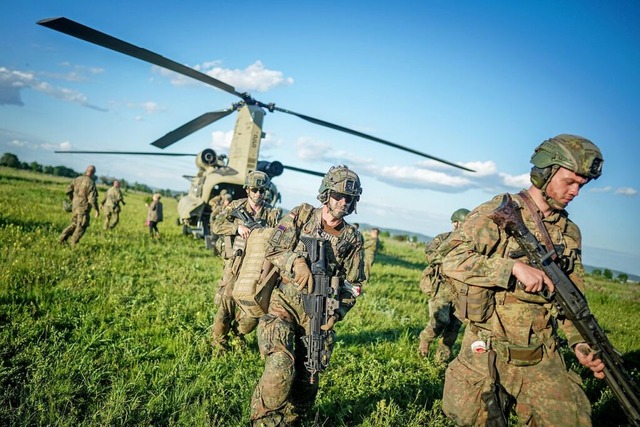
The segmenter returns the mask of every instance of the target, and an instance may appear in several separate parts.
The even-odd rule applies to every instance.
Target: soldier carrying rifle
[[[267,257],[280,273],[280,282],[272,293],[268,314],[261,317],[258,327],[258,342],[261,354],[266,360],[264,372],[253,394],[251,405],[251,421],[253,426],[286,426],[298,423],[313,405],[318,391],[317,374],[328,365],[334,338],[333,326],[353,307],[360,292],[360,285],[365,279],[363,271],[363,238],[356,228],[345,221],[344,217],[354,212],[362,191],[358,175],[343,164],[330,169],[323,178],[317,197],[323,205],[317,208],[305,203],[295,208],[278,223],[267,244]]]
[[[579,375],[567,370],[558,349],[557,328],[562,330],[579,363],[591,369],[595,377],[601,379],[605,377],[605,366],[571,321],[547,297],[554,292],[554,283],[544,271],[533,266],[533,262],[520,248],[518,241],[493,221],[492,214],[501,203],[504,195],[500,195],[474,209],[441,250],[444,255],[442,270],[453,282],[457,289],[456,311],[467,323],[459,355],[450,363],[445,376],[443,411],[458,425],[481,425],[506,426],[511,408],[515,409],[520,425],[591,426],[591,406],[582,388]],[[565,207],[577,196],[582,186],[601,175],[603,157],[598,147],[590,141],[578,136],[563,134],[544,141],[532,154],[531,187],[511,196],[527,228],[556,255],[563,272],[583,293],[584,287],[580,229],[568,217]]]

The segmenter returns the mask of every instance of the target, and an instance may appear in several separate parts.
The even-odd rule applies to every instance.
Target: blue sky
[[[98,2],[74,1],[3,3],[0,19],[0,152],[12,152],[25,161],[66,165],[80,171],[93,162],[101,175],[115,176],[164,188],[188,189],[182,174],[194,174],[193,158],[124,157],[52,154],[59,149],[152,151],[150,142],[203,113],[227,108],[239,100],[227,93],[35,24],[39,19],[64,16],[197,69],[252,95],[258,100],[368,133],[476,169],[471,174],[309,123],[287,114],[267,113],[260,158],[320,171],[344,162],[360,174],[364,192],[353,221],[433,235],[448,230],[450,213],[461,207],[472,208],[500,192],[515,192],[528,185],[529,160],[534,148],[545,139],[561,133],[574,133],[591,139],[602,149],[605,159],[603,176],[585,187],[569,207],[570,217],[582,228],[585,263],[640,275],[638,140],[640,128],[640,4],[634,1],[443,2],[445,1],[290,2],[284,1]],[[234,116],[229,116],[172,145],[167,151],[195,153],[209,147],[224,153],[233,130]],[[320,179],[287,171],[276,180],[288,209],[304,201],[314,203]]]

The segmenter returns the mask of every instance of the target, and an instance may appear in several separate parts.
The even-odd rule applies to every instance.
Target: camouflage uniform
[[[518,252],[518,242],[502,233],[487,215],[501,203],[502,195],[497,197],[475,209],[452,235],[441,251],[444,255],[442,270],[459,288],[468,285],[469,299],[478,297],[478,292],[484,292],[483,309],[475,313],[485,313],[484,320],[470,322],[465,331],[460,354],[450,364],[446,372],[442,406],[445,413],[459,425],[485,425],[487,413],[480,393],[487,391],[492,383],[489,372],[488,352],[472,352],[472,343],[482,340],[497,356],[495,365],[500,383],[516,401],[515,410],[521,425],[578,426],[589,426],[591,409],[589,401],[580,386],[581,380],[577,374],[566,369],[563,359],[557,350],[556,327],[562,328],[570,346],[583,340],[571,322],[558,316],[556,308],[537,294],[527,293],[515,286],[512,271]],[[555,246],[563,244],[562,256],[565,261],[566,271],[579,288],[583,289],[583,267],[581,261],[581,235],[578,227],[568,219],[566,211],[556,210],[542,220]],[[541,240],[541,235],[528,209],[519,207],[526,226]],[[513,200],[523,206],[519,195]],[[464,312],[461,305],[457,312]]]
[[[305,368],[306,350],[302,338],[309,333],[310,320],[303,307],[303,300],[306,289],[299,291],[292,272],[294,261],[299,257],[306,257],[306,250],[299,236],[323,237],[331,243],[327,256],[330,263],[335,263],[340,281],[338,320],[342,320],[346,314],[355,304],[360,285],[364,280],[362,260],[362,236],[353,226],[344,222],[339,230],[322,230],[322,208],[313,209],[312,205],[304,204],[295,208],[281,220],[269,241],[267,252],[267,257],[279,271],[282,281],[273,291],[268,313],[261,318],[258,328],[258,342],[261,354],[266,360],[264,372],[253,394],[251,406],[251,418],[253,426],[277,426],[294,424],[313,405],[318,389],[318,382],[310,383],[311,373]]]
[[[112,186],[107,191],[104,199],[101,204],[105,215],[104,229],[111,229],[115,228],[119,221],[119,214],[121,210],[120,203],[125,204],[122,193],[119,187]]]
[[[450,237],[451,231],[437,235],[426,247],[425,252],[427,263],[420,284],[421,290],[429,296],[429,321],[420,335],[419,352],[426,357],[431,343],[437,336],[442,336],[435,356],[437,362],[447,362],[452,354],[452,348],[457,338],[462,323],[454,314],[454,302],[456,294],[452,284],[442,275],[440,266],[442,259],[437,250],[440,245]]]
[[[69,185],[66,191],[66,195],[72,202],[72,215],[71,224],[65,228],[59,237],[59,242],[64,243],[71,237],[70,244],[75,245],[81,238],[90,224],[90,214],[92,206],[99,213],[98,200],[98,194],[96,186],[92,178],[86,175],[82,175],[74,179]]]
[[[371,237],[365,240],[364,245],[364,273],[367,280],[370,276],[371,268],[375,260],[375,256],[380,248],[380,242],[378,237]]]
[[[239,270],[241,259],[233,253],[234,239],[242,239],[238,235],[238,227],[243,221],[230,215],[232,211],[241,207],[255,220],[259,221],[263,226],[272,227],[278,222],[279,218],[276,211],[268,204],[262,204],[260,211],[254,214],[247,198],[232,201],[223,212],[218,215],[212,226],[212,232],[227,240],[225,247],[226,253],[223,274],[219,282],[215,302],[219,306],[215,316],[212,334],[212,345],[218,347],[225,348],[228,341],[228,335],[235,317],[233,328],[235,335],[245,335],[254,330],[258,323],[258,319],[244,315],[239,309],[236,317],[236,304],[232,296],[233,288]]]

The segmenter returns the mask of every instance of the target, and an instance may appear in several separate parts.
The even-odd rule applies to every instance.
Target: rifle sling
[[[542,221],[541,217],[537,208],[534,202],[531,197],[525,189],[517,194],[522,201],[523,201],[525,206],[533,218],[543,239],[543,242],[547,250],[548,251],[553,254],[551,258],[555,260],[557,258],[557,254],[555,250],[555,246],[552,241],[548,232]]]

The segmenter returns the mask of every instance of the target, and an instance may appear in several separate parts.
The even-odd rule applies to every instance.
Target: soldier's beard
[[[330,215],[336,219],[340,220],[341,219],[345,216],[347,215],[347,207],[346,205],[343,209],[337,206],[332,207],[330,203],[328,207],[329,213]]]

